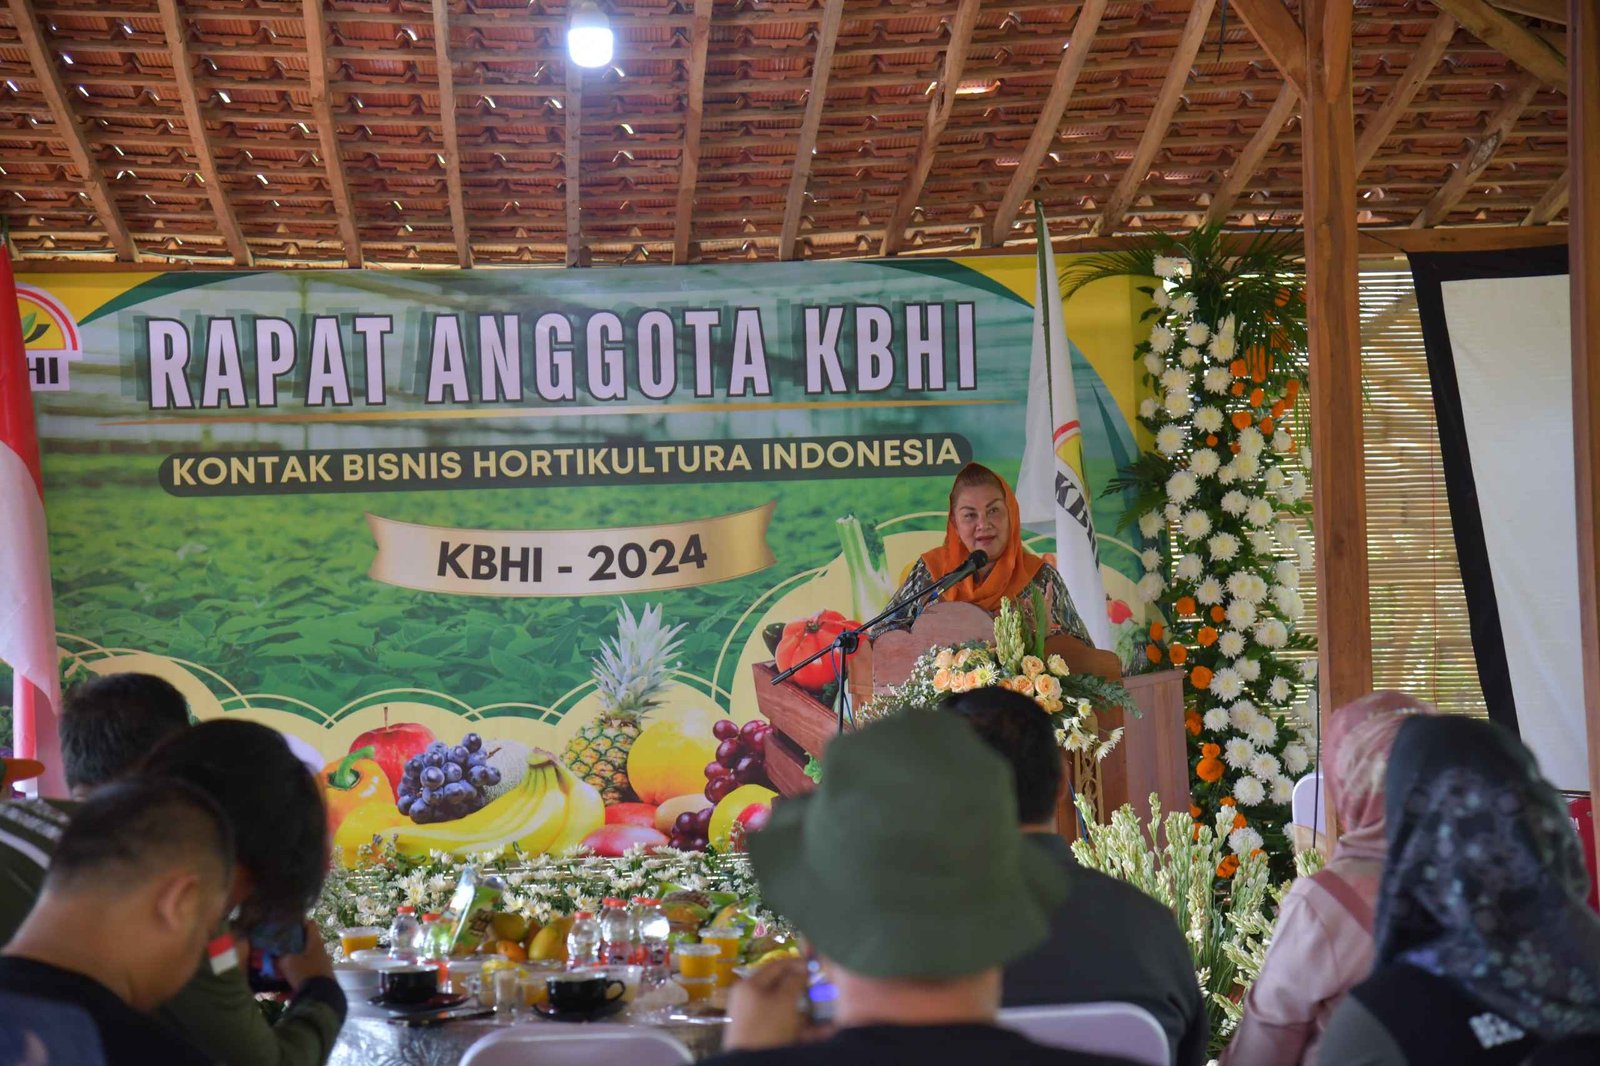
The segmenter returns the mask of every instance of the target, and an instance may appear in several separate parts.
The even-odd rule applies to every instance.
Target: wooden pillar
[[[1352,5],[1345,0],[1306,0],[1303,7],[1309,89],[1302,105],[1305,244],[1316,553],[1321,716],[1324,724],[1334,709],[1372,690],[1372,666],[1361,400],[1357,225],[1357,183],[1351,65]],[[1338,832],[1330,817],[1329,834]]]
[[[1574,424],[1580,626],[1591,789],[1591,795],[1600,802],[1600,522],[1596,521],[1600,500],[1600,159],[1595,159],[1600,150],[1600,13],[1592,0],[1569,0],[1568,32],[1570,197],[1569,254],[1572,303],[1573,420]]]

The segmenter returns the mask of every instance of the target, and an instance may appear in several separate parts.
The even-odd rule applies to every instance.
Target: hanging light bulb
[[[568,55],[576,65],[586,68],[600,68],[610,63],[614,53],[614,35],[607,17],[593,0],[580,0],[573,7],[567,34]]]

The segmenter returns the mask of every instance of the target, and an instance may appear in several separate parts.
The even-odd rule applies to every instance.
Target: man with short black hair
[[[1205,1061],[1210,1028],[1189,951],[1173,916],[1162,904],[1127,883],[1078,865],[1067,843],[1057,834],[1056,809],[1068,786],[1063,773],[1060,748],[1050,718],[1031,698],[1000,687],[986,687],[950,697],[942,706],[966,721],[986,744],[1001,755],[1013,769],[1020,826],[1028,842],[1059,865],[1069,877],[1069,896],[1051,914],[1049,939],[1036,950],[1006,965],[1002,1003],[1008,1007],[1111,1001],[1128,1002],[1147,1009],[1166,1031],[1175,1066],[1194,1066]]]
[[[106,786],[79,807],[56,847],[42,894],[0,958],[0,991],[80,1007],[97,1030],[107,1066],[138,1063],[201,1064],[212,1060],[150,1014],[193,977],[210,936],[226,912],[233,871],[232,831],[213,801],[195,787],[169,780],[137,778]]]

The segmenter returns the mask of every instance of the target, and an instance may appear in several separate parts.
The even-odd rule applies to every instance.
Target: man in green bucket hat
[[[711,1061],[722,1066],[833,1066],[1002,1062],[1014,1064],[1113,1064],[1123,1060],[1047,1047],[996,1025],[1003,964],[1045,942],[1051,911],[1067,892],[1062,869],[1019,834],[1011,768],[961,721],[943,712],[908,712],[836,740],[827,751],[822,782],[812,795],[780,803],[766,828],[750,837],[748,846],[766,905],[795,924],[817,952],[838,992],[834,1035],[807,1043],[805,966],[797,961],[770,962],[734,989],[726,1054]]]

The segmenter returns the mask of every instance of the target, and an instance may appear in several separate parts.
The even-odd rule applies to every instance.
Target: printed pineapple
[[[597,717],[582,728],[566,747],[565,761],[571,769],[600,791],[607,806],[636,799],[625,771],[630,750],[643,728],[643,716],[658,704],[657,694],[677,664],[668,662],[682,647],[674,638],[685,626],[663,627],[661,606],[646,607],[637,619],[624,602],[618,613],[618,631],[616,639],[603,642],[592,673],[603,708]]]

